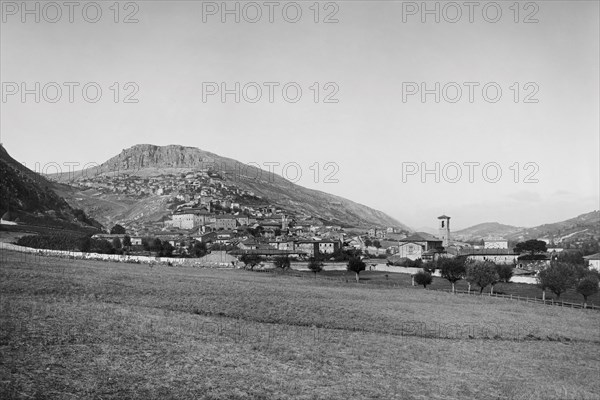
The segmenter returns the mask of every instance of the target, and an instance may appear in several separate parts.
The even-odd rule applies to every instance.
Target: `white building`
[[[497,238],[499,239],[485,239],[484,242],[484,249],[508,249],[508,241],[505,239],[501,239]]]
[[[586,256],[584,258],[588,263],[588,265],[590,269],[594,269],[598,271],[600,271],[600,253],[597,253],[592,255]]]

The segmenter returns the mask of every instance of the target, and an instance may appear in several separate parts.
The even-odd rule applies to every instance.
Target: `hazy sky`
[[[228,9],[239,8],[239,24],[233,14],[221,15],[223,2],[179,1],[120,2],[118,16],[112,2],[98,2],[102,14],[98,18],[95,4],[81,2],[71,11],[41,2],[26,2],[31,10],[39,9],[39,23],[35,14],[23,14],[21,2],[2,2],[0,139],[13,157],[31,167],[54,162],[100,163],[137,143],[178,144],[197,147],[244,162],[278,163],[275,173],[288,163],[287,178],[296,181],[296,165],[303,172],[298,184],[336,194],[381,210],[413,227],[436,226],[438,214],[451,215],[454,230],[490,220],[524,227],[557,221],[599,208],[599,58],[599,1],[544,1],[519,3],[518,13],[513,1],[477,2],[472,10],[462,3],[426,2],[429,10],[439,9],[439,24],[433,14],[422,14],[421,2],[379,1],[320,2],[318,16],[313,1],[258,3],[227,1]],[[221,99],[221,92],[211,95],[208,90],[221,90],[221,82],[232,92]],[[235,103],[235,82],[240,82],[239,103]],[[94,104],[96,86],[103,92]],[[303,94],[294,103],[298,86]],[[69,86],[73,89],[73,102],[69,102]],[[40,82],[37,104],[35,82]],[[422,176],[423,166],[433,172]],[[127,16],[138,23],[123,23]],[[436,179],[436,162],[439,166],[439,183]],[[63,96],[56,100],[58,86]],[[421,89],[431,90],[421,98]]]

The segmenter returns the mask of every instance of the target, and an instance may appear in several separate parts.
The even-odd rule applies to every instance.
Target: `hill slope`
[[[57,195],[54,191],[57,185],[19,163],[11,157],[4,147],[0,145],[0,184],[2,191],[0,198],[0,213],[4,214],[8,209],[14,219],[26,224],[46,226],[77,230],[84,230],[92,228],[101,228],[100,224],[89,218],[80,210],[75,210],[62,198]]]
[[[557,244],[566,241],[573,241],[589,239],[596,240],[600,239],[600,211],[596,210],[567,220],[554,223],[546,224],[531,228],[525,228],[516,234],[511,235],[510,239],[523,239],[544,238],[553,240]]]
[[[74,190],[65,189],[62,193],[72,204],[78,200],[84,202],[84,207],[90,214],[106,223],[124,223],[146,219],[155,221],[170,213],[161,197],[156,190],[140,199],[135,193],[123,194],[94,192],[102,181],[112,187],[117,182],[121,182],[116,177],[135,177],[140,179],[131,178],[129,182],[136,182],[138,193],[146,192],[151,183],[148,178],[164,177],[157,183],[158,187],[168,186],[173,180],[190,173],[201,171],[208,171],[212,185],[229,193],[242,191],[248,193],[254,203],[271,204],[292,212],[313,216],[317,220],[330,224],[338,224],[344,226],[392,226],[409,230],[405,225],[382,212],[338,196],[307,188],[294,184],[280,176],[249,165],[196,148],[175,145],[163,146],[140,144],[124,150],[101,165],[78,172],[70,177],[66,175],[53,177],[63,182],[68,182],[80,189]],[[192,185],[193,178],[181,182],[181,186]],[[89,186],[89,190],[80,190],[84,181]],[[102,209],[109,214],[102,215]],[[179,188],[180,193],[187,189]]]
[[[567,241],[570,242],[584,240],[598,240],[600,237],[600,211],[597,210],[563,221],[527,228],[504,225],[496,222],[484,223],[473,226],[453,233],[453,238],[460,240],[479,240],[488,237],[501,237],[513,241],[517,241],[533,239],[547,239],[552,241],[557,244]]]
[[[478,240],[488,237],[505,237],[521,231],[524,228],[501,224],[497,222],[488,222],[479,224],[457,231],[452,234],[454,239],[467,241]]]

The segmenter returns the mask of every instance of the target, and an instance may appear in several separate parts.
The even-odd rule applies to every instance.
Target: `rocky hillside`
[[[101,228],[100,224],[86,216],[85,212],[73,208],[62,198],[55,193],[57,185],[19,163],[11,157],[4,147],[0,145],[0,184],[1,188],[0,205],[0,216],[9,210],[13,218],[24,224],[53,227],[74,230],[86,230],[90,228]]]
[[[175,176],[196,171],[209,170],[214,177],[228,186],[252,193],[260,202],[272,204],[286,209],[312,216],[316,219],[333,224],[348,226],[383,227],[392,226],[409,230],[405,225],[382,212],[337,196],[310,189],[294,184],[280,176],[249,165],[196,148],[175,145],[159,146],[140,144],[124,150],[119,154],[99,166],[76,172],[74,176],[53,176],[59,180],[74,186],[87,179],[100,179],[127,175],[145,178],[163,176],[168,180]],[[144,198],[144,202],[132,201],[131,196],[107,196],[97,193],[93,198],[100,201],[104,208],[110,208],[112,203],[114,211],[109,223],[121,222],[126,223],[128,218],[138,217],[142,212],[136,212],[136,207],[144,207],[144,216],[158,217],[161,212],[168,214],[162,202],[154,200],[148,203],[148,198],[161,197],[157,194]],[[63,195],[73,204],[79,199],[89,198],[90,192],[85,193],[80,190],[70,191],[64,190]],[[88,206],[89,213],[98,218],[103,218],[100,211]]]

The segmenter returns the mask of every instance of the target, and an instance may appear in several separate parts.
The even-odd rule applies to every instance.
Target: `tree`
[[[431,271],[423,264],[423,262],[421,258],[417,258],[416,260],[410,260],[410,259],[406,262],[405,267],[420,268],[422,267],[426,272],[428,272],[432,273],[435,269],[434,267]]]
[[[546,242],[539,240],[532,239],[534,240],[528,240],[524,242],[518,242],[513,250],[517,253],[529,252],[532,257],[537,253],[547,252]]]
[[[591,296],[599,292],[599,280],[597,276],[590,274],[580,280],[576,287],[577,292],[581,294],[584,298],[584,304],[586,304],[588,296]]]
[[[256,254],[244,254],[240,257],[240,261],[241,261],[245,264],[245,268],[249,268],[247,267],[250,266],[250,269],[253,270],[253,268],[261,262],[261,258]]]
[[[110,234],[125,234],[126,232],[125,228],[122,226],[118,224],[117,224],[113,226],[110,231]]]
[[[462,257],[448,258],[444,257],[438,259],[437,263],[437,267],[441,270],[441,276],[447,280],[452,284],[452,292],[455,293],[455,283],[463,278],[465,274],[465,259]]]
[[[162,249],[162,242],[160,239],[156,238],[149,240],[149,250],[151,251],[160,252]]]
[[[571,263],[572,264],[583,265],[585,264],[583,256],[584,256],[582,251],[576,250],[574,251],[563,251],[559,253],[558,254],[558,261],[563,262]]]
[[[513,275],[513,267],[510,265],[503,264],[499,264],[497,265],[496,266],[496,271],[498,275],[501,282],[504,282],[509,283]]]
[[[102,254],[114,254],[114,249],[113,247],[109,241],[104,239],[99,239],[101,240],[93,240],[92,243],[92,251]]]
[[[356,282],[359,282],[359,274],[360,272],[365,270],[366,268],[366,264],[358,257],[353,257],[349,259],[347,266],[347,271],[354,272],[356,277]]]
[[[288,256],[280,256],[275,258],[273,262],[276,268],[281,268],[283,272],[284,271],[288,268],[290,268],[290,260]]]
[[[378,248],[377,249],[381,248],[381,244],[379,240],[374,240],[372,243],[374,247]]]
[[[123,246],[128,248],[132,246],[131,241],[131,240],[130,236],[126,235],[125,235],[123,239]]]
[[[480,287],[480,295],[483,291],[488,285],[493,285],[500,280],[499,276],[496,269],[496,265],[492,262],[485,261],[487,262],[475,262],[470,264],[466,266],[466,270],[465,277],[468,282],[472,284],[475,284]]]
[[[159,255],[159,256],[164,257],[171,257],[174,250],[174,248],[171,244],[171,243],[167,241],[163,241],[160,246]]]
[[[542,288],[542,290],[549,289],[559,298],[561,293],[563,293],[574,284],[574,269],[571,264],[559,262],[555,262],[543,269],[539,272],[537,277],[538,281],[538,286]]]
[[[113,248],[116,248],[114,249],[118,250],[122,248],[121,240],[118,237],[114,237],[116,238],[113,238],[112,243]]]
[[[92,244],[92,241],[90,237],[88,236],[86,236],[82,238],[80,242],[80,251],[83,252],[90,252]]]
[[[317,273],[322,271],[323,269],[323,263],[315,258],[311,258],[308,263],[308,269],[312,271],[315,275],[315,280],[317,277]]]
[[[207,249],[206,243],[195,241],[193,245],[191,247],[189,251],[190,255],[193,257],[199,258],[202,257],[207,254],[208,250]]]
[[[431,284],[433,279],[431,274],[429,272],[423,271],[418,271],[414,276],[414,280],[416,284],[421,285],[426,289],[427,285]]]

